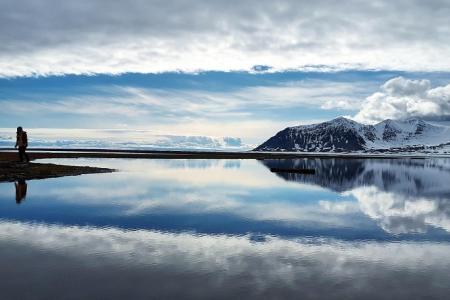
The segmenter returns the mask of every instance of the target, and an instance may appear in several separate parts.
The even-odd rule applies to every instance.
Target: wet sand
[[[68,176],[75,176],[84,174],[101,173],[107,173],[115,171],[111,169],[83,166],[72,166],[51,164],[31,163],[22,163],[16,162],[0,161],[0,182],[10,182],[18,180],[25,180],[40,179],[61,177]]]
[[[19,180],[25,180],[40,179],[61,177],[68,176],[75,176],[84,174],[101,173],[109,173],[115,171],[111,169],[91,167],[87,166],[72,166],[43,163],[22,163],[15,161],[8,161],[4,160],[0,162],[0,182],[11,182]]]

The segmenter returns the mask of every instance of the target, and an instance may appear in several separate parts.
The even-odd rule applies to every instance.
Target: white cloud
[[[450,115],[450,84],[443,86],[433,88],[429,80],[412,80],[401,77],[397,77],[388,81],[381,86],[381,91],[375,93],[368,97],[362,105],[361,110],[356,114],[355,119],[362,122],[371,123],[383,120],[388,118],[393,119],[401,119],[411,117],[418,117],[430,119],[447,119]]]
[[[100,148],[123,149],[208,149],[250,150],[255,145],[249,145],[243,144],[240,138],[230,137],[196,136],[164,135],[158,134],[150,130],[114,129],[62,129],[35,128],[27,130],[30,136],[29,143],[35,148],[49,147],[64,148]],[[12,146],[14,143],[14,130],[10,129],[0,128],[0,146]]]
[[[434,70],[449,70],[450,30],[447,19],[450,8],[448,1],[428,1],[410,0],[363,2],[354,0],[343,3],[323,0],[313,2],[288,0],[276,1],[263,0],[235,1],[152,1],[135,0],[123,2],[114,2],[103,0],[84,0],[73,2],[53,0],[1,0],[0,8],[0,76],[17,76],[59,74],[146,72],[214,70],[252,70],[255,65],[273,66],[272,70],[317,68],[326,70],[348,68],[371,69]]]

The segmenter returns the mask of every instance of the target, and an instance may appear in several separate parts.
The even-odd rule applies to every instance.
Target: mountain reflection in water
[[[378,222],[385,231],[395,234],[408,233],[424,233],[429,226],[441,228],[450,233],[450,159],[297,159],[295,160],[265,160],[261,161],[267,168],[304,169],[315,169],[315,175],[310,175],[282,172],[276,174],[287,181],[317,185],[334,191],[353,196],[358,200],[361,211]]]

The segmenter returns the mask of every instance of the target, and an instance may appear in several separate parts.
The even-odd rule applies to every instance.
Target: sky
[[[0,129],[0,136],[21,124],[30,132],[50,128],[74,137],[79,136],[82,129],[107,135],[105,129],[123,132],[144,132],[148,135],[169,136],[230,137],[240,138],[244,144],[257,145],[285,127],[319,122],[343,116],[365,123],[375,123],[387,118],[396,119],[418,117],[433,121],[448,121],[450,116],[450,25],[448,21],[450,2],[435,0],[426,1],[406,0],[351,1],[253,0],[238,1],[134,0],[122,1],[92,0],[68,1],[46,0],[0,0]]]

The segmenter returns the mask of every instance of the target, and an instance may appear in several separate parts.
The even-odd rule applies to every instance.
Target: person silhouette
[[[27,133],[19,126],[18,128],[17,126],[16,141],[15,148],[17,148],[18,146],[19,156],[20,162],[24,162],[24,158],[28,163],[30,161],[28,156],[26,152],[26,148],[28,147],[28,142]]]
[[[15,181],[16,197],[16,203],[19,204],[24,200],[25,200],[27,192],[27,184],[25,180],[23,179],[19,179],[16,183]]]

